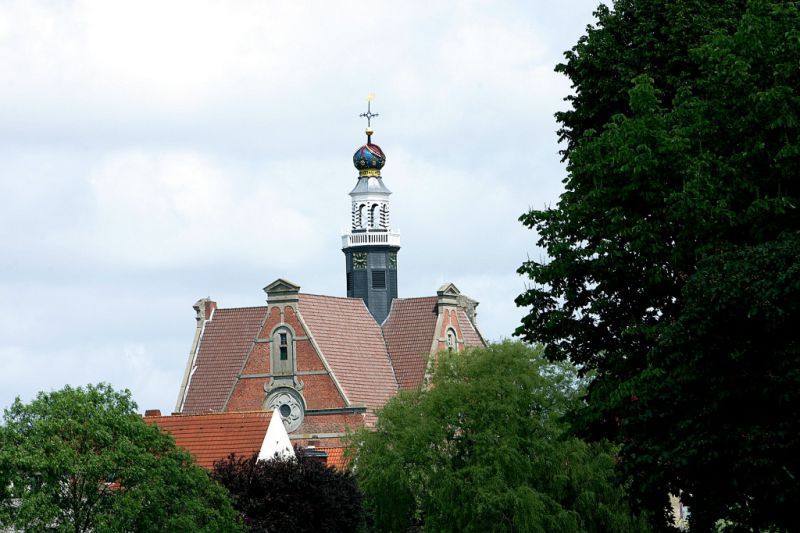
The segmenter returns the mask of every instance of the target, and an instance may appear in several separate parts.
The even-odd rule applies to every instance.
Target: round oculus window
[[[277,408],[287,432],[292,432],[300,426],[304,418],[304,401],[298,392],[292,388],[282,387],[272,392],[268,397],[266,403],[266,408],[273,411]]]

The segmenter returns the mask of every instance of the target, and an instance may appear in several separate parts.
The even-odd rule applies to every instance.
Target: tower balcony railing
[[[385,231],[377,232],[371,232],[367,232],[349,233],[342,236],[342,248],[376,245],[396,246],[400,247],[400,234]]]

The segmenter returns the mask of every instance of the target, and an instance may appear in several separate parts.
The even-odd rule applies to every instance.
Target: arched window
[[[380,208],[378,204],[374,204],[371,209],[370,216],[370,225],[372,228],[376,228],[380,226]]]
[[[457,338],[454,329],[448,328],[446,336],[447,347],[448,351],[452,351],[457,350]]]
[[[364,228],[362,227],[366,227],[366,219],[367,213],[366,206],[365,204],[361,204],[359,208],[358,221],[358,226]]]
[[[294,342],[292,332],[286,327],[280,327],[274,331],[272,338],[271,361],[271,373],[274,375],[292,375],[294,363]]]

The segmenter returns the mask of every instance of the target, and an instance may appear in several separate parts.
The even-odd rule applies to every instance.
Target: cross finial
[[[366,131],[368,138],[368,143],[371,143],[371,136],[373,132],[371,125],[371,119],[380,115],[379,114],[371,112],[371,102],[375,97],[374,93],[370,93],[367,98],[368,104],[368,108],[367,112],[358,116],[367,118],[368,124]]]

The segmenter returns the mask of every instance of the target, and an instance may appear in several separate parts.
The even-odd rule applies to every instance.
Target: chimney
[[[302,449],[302,457],[309,460],[317,462],[327,466],[328,455],[326,451],[321,450],[317,450],[315,446],[307,446]]]
[[[160,417],[161,413],[160,409],[149,409],[145,411],[145,417]]]
[[[207,297],[198,300],[193,306],[193,308],[196,312],[196,319],[198,323],[198,327],[202,327],[202,323],[211,319],[213,312],[217,307],[217,303],[209,298]]]

